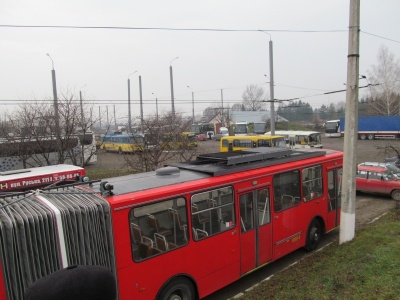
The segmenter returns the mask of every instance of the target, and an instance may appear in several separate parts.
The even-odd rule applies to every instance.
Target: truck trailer
[[[364,140],[385,139],[400,139],[400,116],[359,116],[358,119],[358,139]],[[340,118],[340,131],[342,137],[344,134],[345,128],[345,118]]]

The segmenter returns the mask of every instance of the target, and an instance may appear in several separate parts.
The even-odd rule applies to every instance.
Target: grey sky
[[[349,1],[339,0],[295,0],[281,1],[259,0],[252,1],[220,0],[185,1],[181,0],[129,1],[79,0],[3,0],[0,4],[0,25],[43,25],[133,27],[140,28],[221,29],[254,30],[234,32],[159,30],[20,28],[0,27],[0,100],[39,99],[52,98],[51,75],[51,60],[45,54],[50,54],[54,62],[59,92],[79,94],[81,89],[85,99],[95,102],[94,107],[109,105],[110,110],[115,103],[120,118],[127,117],[127,105],[122,105],[127,99],[127,76],[137,70],[130,78],[131,82],[132,115],[136,117],[139,113],[138,74],[142,77],[144,115],[155,113],[155,96],[159,99],[159,110],[171,110],[169,71],[170,61],[179,56],[172,64],[174,73],[175,110],[188,116],[192,114],[191,92],[194,92],[196,115],[208,106],[221,101],[221,89],[223,89],[224,106],[240,103],[242,93],[248,84],[257,84],[269,92],[268,78],[263,75],[269,75],[269,63],[268,44],[270,36],[257,30],[265,30],[271,35],[274,48],[275,99],[285,99],[298,97],[316,107],[345,100],[345,93],[321,95],[325,92],[343,89],[346,80],[348,41]],[[400,26],[399,22],[400,0],[361,0],[360,74],[365,74],[377,60],[378,49],[384,44],[399,59],[400,42]],[[11,102],[0,101],[0,111],[11,110],[13,106],[4,104]],[[360,85],[367,84],[366,80],[361,80]]]

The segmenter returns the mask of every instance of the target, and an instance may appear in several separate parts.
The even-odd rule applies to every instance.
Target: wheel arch
[[[195,299],[197,300],[199,299],[199,295],[198,286],[196,281],[191,275],[182,273],[181,274],[177,274],[170,278],[166,281],[164,283],[157,292],[156,299],[159,299],[160,296],[164,290],[170,283],[174,281],[178,281],[181,279],[185,279],[190,281],[193,286],[195,293]]]

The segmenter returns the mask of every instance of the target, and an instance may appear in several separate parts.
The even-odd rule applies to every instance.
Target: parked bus
[[[286,143],[287,147],[292,148],[323,148],[321,137],[321,133],[314,131],[300,131],[280,130],[275,131],[275,135],[279,135],[284,136]],[[266,135],[270,135],[272,133],[267,131]]]
[[[55,137],[31,137],[27,138],[19,137],[12,137],[0,139],[0,172],[57,164],[62,163],[78,165],[82,166],[97,161],[96,148],[96,142],[93,133],[90,132],[86,133],[79,133],[68,136],[62,136],[60,140]]]
[[[340,126],[340,120],[338,119],[336,120],[330,120],[325,122],[325,136],[328,137],[341,137]]]
[[[220,146],[220,151],[223,152],[243,150],[260,147],[286,147],[285,140],[283,136],[275,136],[258,135],[254,136],[227,136],[221,137]]]
[[[142,151],[145,147],[145,139],[143,134],[126,134],[108,133],[101,136],[101,148],[107,152],[117,152],[121,154],[124,153],[133,153],[138,151]]]
[[[266,123],[264,122],[249,122],[244,121],[240,122],[236,122],[234,132],[235,136],[252,135],[264,135],[266,131]]]
[[[10,171],[0,172],[0,195],[5,194],[3,193],[18,192],[45,187],[51,185],[58,185],[76,182],[77,181],[84,180],[85,172],[84,168],[76,166],[64,164],[58,164],[60,165],[55,165],[40,167],[16,170]]]
[[[173,136],[171,133],[166,133],[162,135],[162,148],[165,149],[172,149],[176,148],[180,149],[185,148],[183,149],[193,148],[198,146],[198,143],[196,135],[194,132],[184,132],[180,133],[176,134],[175,142]]]
[[[306,149],[257,148],[250,150],[233,152],[204,154],[189,162],[176,163],[155,171],[112,178],[86,186],[66,187],[56,193],[42,193],[26,194],[17,197],[0,197],[0,219],[5,221],[0,228],[3,249],[0,253],[0,299],[23,299],[24,290],[39,279],[61,269],[76,265],[103,266],[114,274],[119,300],[136,299],[201,299],[247,274],[302,247],[309,251],[314,250],[323,235],[339,226],[340,208],[340,193],[343,153],[335,150]],[[33,217],[28,220],[22,214],[29,210]]]

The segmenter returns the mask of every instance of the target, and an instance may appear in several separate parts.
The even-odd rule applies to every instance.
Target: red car
[[[197,136],[197,140],[200,141],[206,141],[207,139],[207,138],[206,134],[198,134]]]
[[[356,179],[356,190],[361,192],[381,194],[391,196],[395,201],[400,201],[400,180],[398,176],[391,171],[385,166],[378,166],[364,165],[360,164],[358,167]]]

